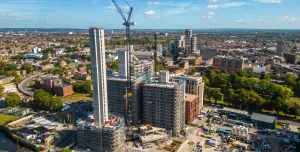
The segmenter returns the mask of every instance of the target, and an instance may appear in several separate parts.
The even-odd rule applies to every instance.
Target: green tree
[[[50,109],[56,111],[57,111],[63,108],[63,105],[62,98],[57,96],[51,96],[50,103]]]
[[[241,77],[247,77],[248,75],[247,71],[245,70],[238,70],[240,71],[236,72],[238,76],[239,75]]]
[[[61,98],[56,96],[53,96],[41,89],[38,89],[34,95],[35,103],[35,107],[39,109],[47,110],[52,111],[59,111],[63,107],[63,103]]]
[[[17,66],[16,64],[7,64],[7,66],[6,70],[9,71],[16,71],[18,67]]]
[[[25,54],[17,54],[19,55],[12,56],[11,59],[20,61],[21,60],[23,59],[23,55]]]
[[[195,67],[192,67],[191,72],[190,70],[189,75],[193,75],[197,72],[196,71]]]
[[[224,96],[224,100],[228,103],[230,103],[232,106],[233,101],[234,103],[235,97],[235,91],[232,89],[228,89],[225,94]]]
[[[73,151],[68,148],[63,148],[62,147],[61,152],[71,152]]]
[[[162,71],[167,69],[161,64],[157,64],[157,68],[156,66],[157,72]]]
[[[91,82],[87,81],[77,81],[73,83],[72,84],[74,91],[82,93],[91,93],[92,91],[91,86]]]
[[[6,98],[7,105],[10,107],[15,107],[20,105],[21,99],[18,93],[12,92],[13,93],[9,93]]]
[[[4,92],[5,88],[1,85],[0,86],[0,95]]]
[[[48,59],[48,55],[43,55],[41,59],[42,60],[47,60]]]
[[[222,88],[222,89],[226,88],[227,84],[227,81],[228,83],[230,77],[228,76],[230,75],[223,73],[221,73],[213,77],[213,79],[210,84],[212,87],[218,88]]]
[[[89,62],[89,64],[86,64],[87,71],[88,70],[92,70],[92,66]]]
[[[27,73],[31,73],[33,71],[33,67],[32,64],[28,63],[24,63],[22,66],[22,68],[24,71],[25,69]]]
[[[296,82],[297,78],[290,75],[288,75],[285,80],[285,85],[290,86],[288,87],[292,88],[296,85],[297,81]]]
[[[297,65],[300,65],[300,61],[299,62],[298,60]]]
[[[0,71],[4,71],[6,69],[7,65],[7,63],[3,61],[0,61]]]
[[[234,103],[234,105],[237,105],[235,106],[240,108],[238,109],[242,109],[242,107],[244,107],[246,102],[250,99],[248,99],[249,97],[249,95],[248,95],[246,90],[244,89],[238,89],[236,92]]]
[[[47,48],[41,51],[44,53],[54,53],[54,51],[55,51],[53,47],[48,47],[50,48]]]
[[[249,100],[245,101],[245,105],[248,110],[253,111],[260,111],[262,106],[265,104],[265,99],[260,96],[259,95],[259,94],[253,91],[247,91],[248,97],[247,99]]]
[[[210,102],[212,97],[213,97],[212,94],[212,88],[208,87],[206,87],[204,91],[205,91],[204,95],[206,96],[206,100],[207,98]]]
[[[248,70],[247,73],[247,77],[250,78],[254,77],[255,75],[253,71]]]
[[[265,80],[270,81],[270,77],[269,74],[268,74],[264,72],[262,72],[260,78],[261,80]]]
[[[81,92],[86,93],[91,93],[92,92],[91,85],[88,83],[86,83],[82,85],[81,88]]]
[[[15,83],[20,83],[21,81],[21,80],[20,76],[17,76],[11,81]]]
[[[295,118],[300,115],[300,103],[299,102],[295,102],[294,105],[293,105],[290,107],[289,108],[290,115],[291,114],[295,116]]]
[[[217,104],[217,100],[222,100],[223,95],[221,91],[221,88],[212,88],[211,92],[213,93],[211,93],[213,98],[214,98],[215,102],[215,104]]]
[[[114,61],[112,61],[110,65],[110,68],[114,70],[117,70],[118,68],[118,61],[116,60]]]

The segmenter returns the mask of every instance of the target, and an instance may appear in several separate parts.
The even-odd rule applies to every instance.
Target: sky
[[[243,28],[266,29],[300,29],[300,0],[153,0],[126,0],[134,9],[131,21],[137,22],[137,25],[131,28],[138,29],[186,29],[227,28]],[[121,29],[125,28],[122,24],[124,21],[115,7],[111,0],[0,0],[0,28],[75,28],[86,29],[90,27],[99,27],[107,29]],[[123,0],[116,0],[127,16],[129,6]]]

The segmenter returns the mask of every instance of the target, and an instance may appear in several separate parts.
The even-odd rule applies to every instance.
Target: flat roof
[[[191,94],[185,94],[185,101],[190,102],[194,102],[198,97],[198,96]]]
[[[246,115],[250,115],[249,112],[236,109],[225,107],[221,110],[223,110],[229,112],[240,114]]]
[[[252,113],[251,118],[251,120],[255,120],[268,123],[274,123],[274,122],[277,118],[273,116],[266,115],[257,113]]]

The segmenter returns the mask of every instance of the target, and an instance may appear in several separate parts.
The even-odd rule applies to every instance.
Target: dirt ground
[[[280,152],[281,146],[280,141],[276,139],[269,139],[271,138],[267,139],[267,143],[272,147],[272,152]]]

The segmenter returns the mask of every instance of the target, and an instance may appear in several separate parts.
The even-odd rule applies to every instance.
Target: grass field
[[[73,95],[64,97],[62,98],[65,100],[79,101],[84,100],[92,101],[93,100],[91,96],[90,95],[90,94],[75,93]]]
[[[17,120],[21,118],[20,116],[6,115],[0,115],[0,126],[3,126],[9,123]]]

